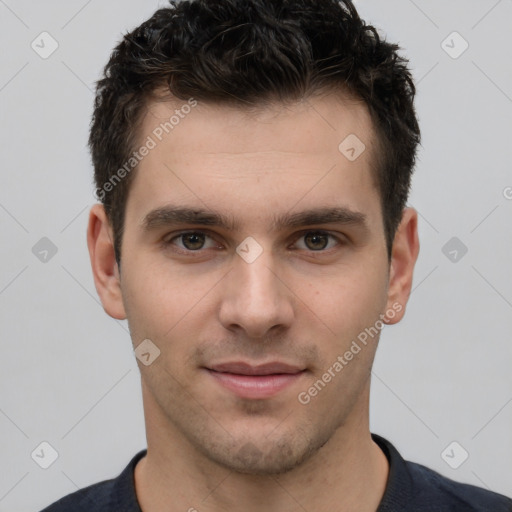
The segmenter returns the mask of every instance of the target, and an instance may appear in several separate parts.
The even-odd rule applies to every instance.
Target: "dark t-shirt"
[[[405,461],[390,442],[378,435],[372,434],[373,439],[385,453],[390,465],[386,491],[376,512],[512,512],[512,500],[506,497],[478,487],[453,481],[422,465]],[[136,455],[117,478],[92,485],[67,496],[42,511],[43,512],[142,512],[136,498],[134,482],[134,470],[138,461],[146,455],[146,449]]]

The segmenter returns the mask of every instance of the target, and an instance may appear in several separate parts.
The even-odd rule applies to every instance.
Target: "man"
[[[195,0],[171,4],[125,37],[113,53],[98,87],[90,140],[99,200],[90,213],[88,243],[96,286],[106,312],[117,320],[127,318],[141,373],[148,449],[136,455],[119,477],[76,492],[44,510],[49,512],[68,511],[248,511],[512,511],[512,500],[485,490],[452,481],[420,465],[405,461],[388,441],[369,431],[370,373],[382,326],[399,322],[405,312],[418,250],[417,213],[406,204],[419,136],[413,102],[415,89],[405,60],[397,55],[398,47],[381,40],[374,28],[363,23],[349,0]]]

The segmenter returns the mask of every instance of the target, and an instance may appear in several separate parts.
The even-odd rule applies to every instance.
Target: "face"
[[[285,472],[313,456],[340,428],[348,434],[359,426],[367,406],[370,373],[379,334],[367,335],[381,329],[383,318],[391,309],[396,320],[402,307],[390,291],[390,263],[387,256],[380,199],[371,174],[374,140],[370,117],[362,104],[331,95],[286,107],[281,105],[250,114],[237,109],[199,103],[167,133],[157,130],[181,104],[157,103],[151,105],[143,124],[141,141],[151,137],[156,143],[140,163],[128,196],[121,256],[119,295],[100,293],[106,309],[112,316],[128,318],[134,348],[147,339],[161,354],[147,366],[140,362],[146,419],[193,452],[227,468],[244,473],[265,474]],[[358,158],[340,142],[353,133],[367,146]]]

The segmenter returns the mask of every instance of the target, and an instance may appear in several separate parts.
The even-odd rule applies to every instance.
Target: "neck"
[[[351,419],[343,424],[320,450],[301,464],[288,472],[276,475],[263,475],[241,474],[220,466],[198,451],[189,441],[155,410],[151,410],[155,405],[145,401],[146,423],[148,446],[148,454],[135,467],[135,481],[136,493],[143,512],[173,512],[182,511],[213,512],[242,510],[252,512],[264,510],[270,512],[289,512],[301,510],[323,510],[375,512],[384,494],[389,470],[387,458],[371,438],[368,419],[368,390],[362,404],[352,411]]]

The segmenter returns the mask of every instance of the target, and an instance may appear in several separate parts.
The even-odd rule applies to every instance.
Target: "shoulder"
[[[110,503],[110,499],[114,483],[114,480],[110,480],[101,482],[79,490],[62,498],[46,508],[41,512],[106,512],[112,510]]]
[[[420,510],[431,511],[435,510],[440,512],[449,511],[480,512],[512,512],[512,500],[500,494],[473,485],[457,482],[441,475],[435,471],[417,463],[406,462],[407,469],[411,475],[413,483],[412,491],[418,502],[425,507]]]
[[[512,500],[504,496],[479,487],[454,481],[429,468],[417,463],[404,460],[400,454],[390,442],[373,433],[372,437],[385,454],[389,463],[389,473],[387,487],[377,512],[408,512],[412,510],[419,512],[512,512]]]
[[[134,472],[135,467],[138,461],[146,455],[146,449],[136,454],[118,477],[110,480],[106,480],[89,486],[79,490],[62,498],[40,512],[140,512],[140,508],[138,504],[135,491]]]

